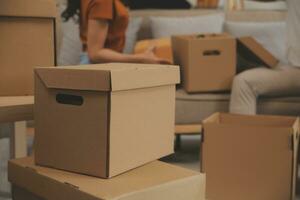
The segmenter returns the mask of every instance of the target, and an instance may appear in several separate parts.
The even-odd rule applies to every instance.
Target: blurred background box
[[[33,95],[33,68],[37,66],[54,66],[56,63],[56,55],[55,46],[56,38],[55,34],[56,24],[56,18],[57,14],[56,9],[56,2],[48,0],[2,0],[0,8],[0,38],[1,42],[0,49],[0,96],[16,96]]]
[[[184,89],[189,93],[200,92],[210,92],[231,90],[232,81],[236,73],[236,43],[235,38],[228,34],[223,33],[221,34],[205,34],[193,35],[173,36],[172,39],[173,55],[175,64],[180,65],[182,72],[182,80]]]

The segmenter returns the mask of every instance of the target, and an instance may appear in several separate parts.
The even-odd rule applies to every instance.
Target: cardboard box
[[[180,81],[179,67],[173,66],[127,64],[105,64],[81,66],[52,68],[39,68],[35,70],[36,84],[35,106],[36,132],[35,140],[36,160],[37,164],[99,177],[109,178],[149,162],[173,153],[173,149],[175,118],[175,84]]]
[[[14,185],[13,194],[14,200],[24,200],[24,194],[30,200],[39,200],[43,199],[54,200],[141,200],[204,200],[205,182],[205,175],[175,166],[158,161],[153,162],[111,179],[101,179],[78,174],[71,173],[48,168],[45,168],[34,165],[34,161],[30,158],[24,158],[22,159],[10,161],[8,167],[8,173],[9,181]]]
[[[223,91],[231,89],[232,81],[236,73],[236,41],[232,36],[225,34],[207,34],[184,36],[176,36],[172,37],[172,43],[174,62],[181,66],[183,77],[183,83],[184,89],[188,92],[202,92]]]
[[[279,62],[277,58],[276,58],[267,50],[253,38],[251,37],[242,37],[237,39],[237,49],[238,61],[238,65],[237,69],[238,73],[243,71],[249,69],[262,66],[270,68],[275,68]]]
[[[138,42],[137,41],[134,52],[136,54],[145,52],[147,49],[153,46],[155,47],[154,52],[154,53],[157,57],[162,58],[167,60],[171,63],[173,63],[173,55],[172,50],[171,39],[169,38],[162,38],[160,39],[143,40]]]
[[[0,13],[0,37],[1,41],[0,50],[0,96],[16,96],[33,95],[33,68],[36,66],[53,66],[56,64],[55,55],[55,29],[56,27],[55,18],[57,14],[55,1],[45,0],[1,0]]]
[[[206,199],[223,200],[241,199],[246,200],[291,200],[295,199],[295,192],[297,172],[297,158],[299,138],[299,118],[276,116],[249,116],[229,114],[221,114],[217,113],[204,121],[204,140],[202,150],[202,172],[205,172],[207,177]]]

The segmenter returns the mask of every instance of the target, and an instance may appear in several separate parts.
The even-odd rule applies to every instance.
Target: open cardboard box
[[[35,122],[36,126],[35,133],[35,152],[36,164],[104,178],[109,178],[173,153],[174,145],[175,107],[175,85],[180,82],[179,67],[177,66],[132,64],[117,63],[113,64],[104,64],[80,66],[35,68]]]
[[[13,185],[12,195],[14,200],[40,200],[44,199],[51,200],[204,200],[205,182],[205,175],[192,171],[168,164],[159,161],[155,161],[146,165],[130,171],[129,172],[108,180],[76,174],[58,170],[36,166],[32,158],[24,158],[10,161],[8,165],[8,174],[9,180]]]
[[[54,66],[56,63],[56,53],[55,48],[56,38],[55,34],[56,24],[56,18],[57,14],[55,1],[45,0],[1,0],[0,13],[0,37],[1,41],[0,50],[0,96],[16,96],[33,95],[33,68],[36,66]]]
[[[224,33],[220,34],[208,34],[192,35],[172,36],[172,43],[174,62],[181,67],[183,86],[186,91],[190,93],[197,92],[209,92],[230,90],[233,78],[236,73],[236,40],[228,34]]]
[[[294,200],[297,174],[297,159],[299,139],[299,118],[278,116],[249,116],[230,114],[216,113],[203,122],[204,129],[203,133],[202,156],[202,167],[201,171],[206,173],[207,179],[206,199],[223,200],[231,200],[235,199],[252,200]]]

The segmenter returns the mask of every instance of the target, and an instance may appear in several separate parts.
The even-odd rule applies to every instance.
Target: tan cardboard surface
[[[23,158],[25,159],[14,160],[9,162],[9,180],[15,185],[22,188],[36,195],[49,200],[63,200],[67,199],[78,200],[139,200],[159,200],[163,199],[182,200],[204,200],[205,180],[204,175],[198,173],[161,162],[156,161],[149,164],[108,180],[70,173],[53,169],[40,167],[33,164],[32,158]]]
[[[1,0],[0,13],[0,17],[2,16],[6,16],[15,17],[13,16],[22,17],[46,17],[55,18],[57,13],[56,8],[56,1],[54,0],[25,0],[27,1],[21,0]]]
[[[45,84],[48,88],[55,88],[81,90],[102,91],[114,91],[152,87],[179,83],[180,79],[178,72],[178,67],[165,65],[153,65],[109,63],[111,64],[80,65],[82,66],[71,66],[55,68],[37,68],[36,72],[42,79]]]
[[[176,36],[172,37],[172,44],[174,60],[175,63],[181,66],[183,77],[183,81],[184,89],[188,92],[198,92],[219,91],[230,90],[233,78],[236,72],[236,43],[234,38],[227,34],[204,34],[198,36],[194,35],[184,36]]]
[[[1,40],[0,55],[0,96],[16,96],[33,95],[33,69],[35,65],[50,66],[55,66],[55,49],[54,20],[35,18],[12,18],[0,17],[0,36]]]
[[[176,66],[116,64],[105,64],[103,65],[96,65],[76,67],[48,68],[40,68],[36,70],[36,84],[35,107],[36,129],[35,147],[37,164],[89,175],[105,178],[112,177],[152,161],[173,153],[173,148],[175,116],[175,85],[179,80],[179,70]],[[114,91],[101,91],[109,88]]]
[[[33,68],[37,66],[54,66],[56,63],[56,43],[55,31],[56,29],[56,22],[55,17],[57,16],[56,9],[56,2],[53,0],[2,0],[0,8],[0,36],[1,40],[0,53],[0,96],[18,96],[33,95]]]
[[[109,109],[108,104],[109,98],[108,94],[104,93],[96,94],[98,93],[90,91],[62,90],[48,90],[37,76],[36,86],[35,105],[35,127],[36,132],[35,137],[36,163],[54,167],[61,169],[67,169],[71,171],[87,174],[92,174],[100,176],[107,176],[108,173],[106,167],[109,163],[106,163],[108,152],[108,127]],[[84,97],[84,104],[80,106],[76,106],[60,104],[56,101],[57,94],[62,94],[75,95],[80,97]]]
[[[12,199],[15,200],[46,200],[42,198],[30,192],[29,192],[26,190],[17,186],[12,186]]]
[[[272,68],[276,67],[279,61],[277,58],[276,58],[252,37],[242,37],[237,39],[238,43],[238,54],[242,56],[243,58],[247,60],[247,59],[251,61],[249,62],[254,62],[257,64],[261,63],[261,65],[271,68]],[[251,66],[254,67],[256,66]]]
[[[294,178],[296,175],[295,166],[298,149],[297,129],[294,126],[298,127],[298,122],[296,118],[275,116],[248,116],[225,114],[216,114],[204,123],[204,136],[202,160],[202,171],[207,174],[207,184],[206,199],[224,200],[241,199],[246,200],[250,199],[263,200],[272,200],[293,199],[295,195],[293,191],[296,183]]]
[[[175,85],[170,88],[170,86],[155,88],[116,92],[111,94],[110,131],[110,163],[111,167],[110,176],[116,176],[123,168],[129,169],[133,166],[139,166],[142,164],[173,153],[174,144],[175,108]],[[143,133],[131,135],[123,134],[130,130],[133,133]],[[147,114],[146,120],[143,116]],[[127,159],[133,157],[136,159]],[[140,152],[136,152],[138,148]]]
[[[173,63],[173,57],[172,50],[171,39],[169,38],[161,38],[159,39],[155,39],[138,41],[136,44],[134,51],[135,54],[142,53],[143,53],[149,49],[151,47],[155,47],[154,49],[154,53],[157,57],[166,59],[172,63]]]

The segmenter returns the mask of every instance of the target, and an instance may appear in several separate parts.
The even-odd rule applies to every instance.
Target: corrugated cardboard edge
[[[144,88],[155,87],[159,86],[176,84],[180,83],[180,75],[179,66],[175,66],[171,65],[162,66],[162,65],[158,68],[151,70],[151,65],[149,65],[149,70],[136,68],[136,70],[120,71],[111,71],[111,85],[112,91],[120,91],[124,90]],[[110,66],[117,65],[122,63],[111,63]],[[123,65],[129,65],[127,64],[122,64]]]
[[[205,140],[205,127],[207,123],[219,123],[220,121],[220,117],[222,113],[218,112],[216,113],[215,113],[210,116],[202,121],[202,125],[204,125],[200,128],[202,128],[201,132],[201,136],[200,153],[200,172],[204,173],[203,165],[204,167],[204,165],[202,157],[203,157],[203,147]]]
[[[291,197],[292,199],[290,200],[294,200],[296,197],[297,182],[298,174],[298,161],[299,145],[300,127],[300,119],[299,116],[296,120],[295,124],[293,126],[293,155],[294,153],[293,166],[292,183],[291,193],[292,193]]]
[[[28,167],[25,165],[19,166],[10,161],[9,160],[8,167],[8,180],[12,183],[18,186],[43,198],[49,198],[49,200],[64,200],[68,199],[77,200],[75,199],[83,200],[81,199],[88,200],[99,200],[99,198],[93,196],[82,191],[78,187],[68,183],[63,183],[49,178],[38,173],[35,169]],[[32,184],[27,184],[28,180],[30,180]],[[53,192],[57,190],[59,192]]]
[[[31,168],[24,165],[20,166],[9,161],[8,166],[9,174],[8,178],[11,183],[28,191],[35,194],[40,197],[49,199],[50,200],[64,200],[68,199],[77,200],[99,200],[100,198],[89,194],[83,191],[81,191],[79,187],[68,183],[67,182],[63,183],[59,181],[52,179],[38,173],[36,169]],[[104,196],[102,200],[114,199],[113,200],[131,200],[131,196],[140,193],[143,195],[148,192],[158,191],[166,193],[168,196],[170,191],[166,189],[170,188],[172,192],[176,192],[178,189],[193,191],[195,196],[194,200],[204,200],[205,190],[205,175],[195,172],[195,174],[184,178],[172,181],[167,182],[160,185],[150,187],[142,190],[138,190],[128,194],[114,198]],[[184,196],[179,200],[191,199]],[[28,180],[30,180],[32,184],[27,184]],[[191,182],[193,183],[187,185],[187,183]],[[190,188],[192,184],[193,188]]]
[[[205,175],[203,174],[199,174],[193,176],[182,179],[169,182],[149,188],[143,190],[139,190],[119,197],[118,198],[114,198],[111,200],[132,200],[132,195],[140,194],[141,197],[147,195],[148,192],[152,192],[156,191],[156,194],[159,194],[162,199],[164,196],[168,196],[171,194],[177,196],[176,200],[179,200],[179,196],[181,200],[191,199],[196,200],[205,200],[205,189],[206,184]],[[157,199],[155,197],[151,196],[151,198]],[[133,199],[137,199],[140,197],[136,197]],[[189,196],[186,195],[191,195]]]
[[[1,0],[0,12],[0,16],[15,17],[33,17],[50,18],[54,18],[56,17],[58,12],[56,8],[56,1],[54,0]]]
[[[109,71],[97,71],[97,72],[90,70],[79,70],[72,73],[60,73],[63,71],[67,71],[67,69],[59,68],[52,69],[55,67],[38,67],[34,69],[36,76],[37,75],[47,88],[63,89],[78,90],[104,91],[110,91],[111,87],[111,76]],[[85,74],[91,74],[93,75],[87,83],[82,85],[78,82],[85,82],[82,77]]]
[[[276,58],[267,50],[254,39],[255,38],[249,37],[241,37],[237,39],[237,41],[249,50],[251,51],[251,53],[261,60],[266,66],[267,67],[271,68],[275,68],[279,62],[277,58]],[[255,52],[255,50],[259,50],[261,52]]]

